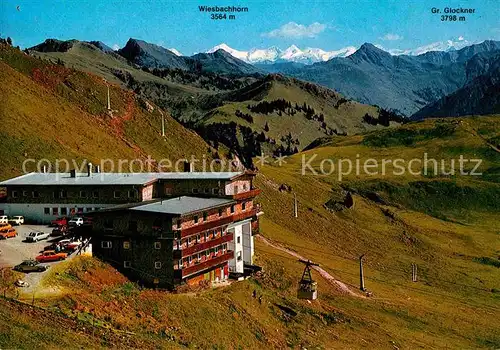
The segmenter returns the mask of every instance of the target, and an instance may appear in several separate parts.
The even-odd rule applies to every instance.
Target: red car
[[[46,250],[48,251],[45,251],[40,255],[35,258],[39,262],[48,262],[64,260],[67,258],[68,254],[66,253],[61,252],[57,253],[55,251],[51,250]]]
[[[66,217],[59,217],[51,222],[51,225],[54,226],[63,226],[67,225],[68,221]]]

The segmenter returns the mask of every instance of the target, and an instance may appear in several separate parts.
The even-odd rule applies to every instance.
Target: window
[[[129,261],[124,261],[124,268],[130,268],[131,266],[131,262]]]
[[[138,226],[137,221],[129,221],[128,226],[128,230],[132,232],[137,232],[138,228]]]
[[[194,223],[198,223],[199,218],[196,214],[196,216],[194,216]]]
[[[241,242],[241,236],[238,236],[237,239],[237,243],[240,244]]]
[[[176,225],[177,229],[181,229],[181,227],[182,223],[180,219],[178,219]]]
[[[230,211],[232,215],[235,211],[235,205],[231,205],[230,210]]]
[[[207,221],[208,217],[208,213],[207,212],[203,212],[203,221]]]
[[[106,219],[104,222],[104,229],[107,230],[113,230],[113,220],[111,219]]]
[[[204,193],[208,194],[210,191],[210,189],[208,188],[204,188]]]
[[[155,242],[154,244],[154,248],[157,249],[161,249],[161,242]]]
[[[39,192],[37,191],[33,191],[32,193],[32,197],[35,198],[39,198]]]
[[[207,258],[209,257],[210,253],[210,251],[208,250],[206,250],[205,254]]]
[[[135,198],[137,193],[136,190],[129,190],[128,193],[128,198]]]
[[[198,194],[199,190],[197,188],[193,188],[192,191],[193,194]]]
[[[101,209],[99,207],[95,207],[94,210],[97,211]]]
[[[239,189],[237,184],[236,186],[235,184],[234,189],[234,194],[238,194]]]
[[[241,251],[240,251],[238,252],[237,253],[237,261],[241,261],[242,259],[241,255]]]
[[[188,263],[191,264],[192,262],[192,256],[189,256],[188,259]]]
[[[199,243],[200,241],[200,234],[197,234],[196,239],[196,243]]]
[[[108,249],[112,248],[112,242],[110,241],[102,241],[101,244],[101,248]]]
[[[82,207],[78,208],[77,213],[83,213],[84,209],[85,208]]]
[[[46,208],[48,207],[44,208],[44,214],[49,215],[50,213],[50,208]]]
[[[223,214],[223,211],[224,210],[220,209],[218,211],[218,215],[220,218]]]
[[[66,207],[62,207],[61,210],[61,215],[67,215],[67,211],[68,212]]]
[[[204,232],[204,240],[205,242],[208,241],[208,231]]]
[[[59,211],[57,207],[53,207],[55,208],[52,208],[52,215],[58,215],[59,213]]]
[[[22,191],[22,195],[25,197],[29,196],[28,195],[28,191]]]
[[[130,245],[130,241],[124,241],[123,244],[123,249],[127,250],[130,249],[131,243]]]
[[[201,261],[201,255],[199,252],[197,255],[197,260],[198,262]]]
[[[67,198],[67,191],[65,190],[61,190],[59,194],[61,199],[62,197],[63,199]]]
[[[189,246],[191,243],[191,239],[189,236],[187,239],[187,245]]]
[[[217,256],[219,248],[220,247],[215,247],[214,250],[214,252]]]
[[[114,198],[120,198],[121,196],[121,195],[120,191],[114,191],[113,196],[114,194]]]
[[[99,198],[99,191],[96,190],[92,192],[92,197],[95,198]]]
[[[80,191],[80,198],[86,198],[87,196],[87,192],[85,191]]]
[[[223,252],[225,253],[227,249],[227,244],[223,244],[222,247]]]
[[[243,211],[246,210],[246,202],[242,202],[241,206],[242,204],[242,209]]]
[[[219,189],[217,188],[213,188],[212,191],[213,194],[216,195],[219,193]]]
[[[12,196],[13,198],[17,198],[18,196],[18,192],[16,191],[12,191]]]
[[[161,269],[161,264],[162,266],[161,262],[157,261],[156,263],[155,261],[154,267],[155,265],[155,269]]]

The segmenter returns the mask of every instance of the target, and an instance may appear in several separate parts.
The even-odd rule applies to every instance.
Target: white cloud
[[[112,47],[113,50],[116,51],[120,49],[120,46],[118,44],[114,44]]]
[[[382,37],[379,38],[379,39],[387,41],[392,41],[401,40],[404,38],[398,34],[388,33]]]
[[[294,38],[314,37],[325,30],[327,26],[318,22],[315,22],[309,25],[298,24],[294,22],[290,22],[285,24],[279,28],[271,31],[267,33],[263,33],[262,36],[269,37]]]

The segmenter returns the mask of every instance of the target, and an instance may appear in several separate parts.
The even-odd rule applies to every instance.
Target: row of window
[[[91,208],[83,208],[85,207],[77,208],[72,208],[60,207],[62,208],[55,207],[51,208],[49,207],[45,207],[44,210],[44,214],[47,215],[51,215],[55,216],[60,215],[64,216],[67,215],[73,215],[77,213],[81,213],[88,212],[101,209],[99,207]]]
[[[92,198],[96,199],[99,198],[99,191],[93,191],[90,193],[86,191],[79,191],[79,198]],[[52,193],[52,197],[56,199],[64,199],[68,198],[68,193],[64,190],[60,190],[62,191]],[[137,198],[137,190],[130,190],[126,192],[128,198]],[[122,192],[120,191],[113,191],[113,198],[122,198]],[[39,198],[41,194],[37,191],[31,191],[31,198]],[[12,198],[19,198],[19,192],[15,190],[11,192]],[[30,191],[22,191],[22,196],[27,198],[30,194]]]
[[[111,249],[112,247],[112,241],[101,241],[101,248],[106,249]],[[127,250],[131,249],[131,242],[129,241],[124,241],[123,244],[123,249]],[[161,242],[157,241],[158,242],[154,242],[154,249],[158,249],[157,250],[161,249]]]
[[[223,254],[227,252],[227,244],[223,244],[223,245],[198,253],[195,255],[182,259],[178,260],[178,266],[183,266],[183,262],[190,265],[193,261],[197,262],[201,262],[203,254],[207,259],[213,252],[216,256],[221,250]],[[155,269],[161,269],[162,265],[161,261],[157,261],[153,263]],[[131,261],[124,261],[124,268],[131,268]],[[101,243],[107,247],[111,248],[112,243],[109,241],[104,241]],[[241,260],[241,252],[238,252],[238,260]],[[155,247],[156,249],[156,244],[160,245],[160,242],[155,242]]]
[[[193,218],[194,224],[202,223],[207,221],[208,219],[208,212],[203,212],[202,215],[201,220],[200,222],[200,218],[197,214]],[[218,216],[219,218],[224,216],[224,210],[219,208],[218,212]],[[242,202],[241,205],[242,212],[246,210],[247,204],[246,202]],[[235,212],[235,205],[231,205],[230,208],[230,214],[234,214]],[[181,221],[179,218],[176,225],[177,229],[181,229]]]

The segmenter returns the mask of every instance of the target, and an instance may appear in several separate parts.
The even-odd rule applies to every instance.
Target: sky
[[[358,47],[366,41],[392,52],[420,48],[439,43],[460,44],[479,42],[488,39],[500,40],[499,0],[473,0],[469,1],[441,0],[363,1],[359,0],[303,1],[229,1],[225,0],[199,1],[167,1],[125,0],[119,1],[75,0],[0,0],[0,37],[11,37],[15,45],[25,48],[41,43],[47,38],[89,40],[99,40],[111,47],[123,47],[130,37],[140,39],[168,48],[174,48],[186,55],[205,51],[218,44],[225,43],[234,49],[245,50],[275,46],[284,49],[293,44],[301,48],[314,47],[329,51],[351,46]],[[237,6],[248,7],[248,13],[234,13],[236,19],[216,20],[210,18],[210,14],[198,11],[200,6]],[[442,22],[440,18],[445,7],[455,8],[459,7],[476,9],[474,14],[462,14],[466,21]],[[438,8],[442,13],[433,15],[431,8]]]

